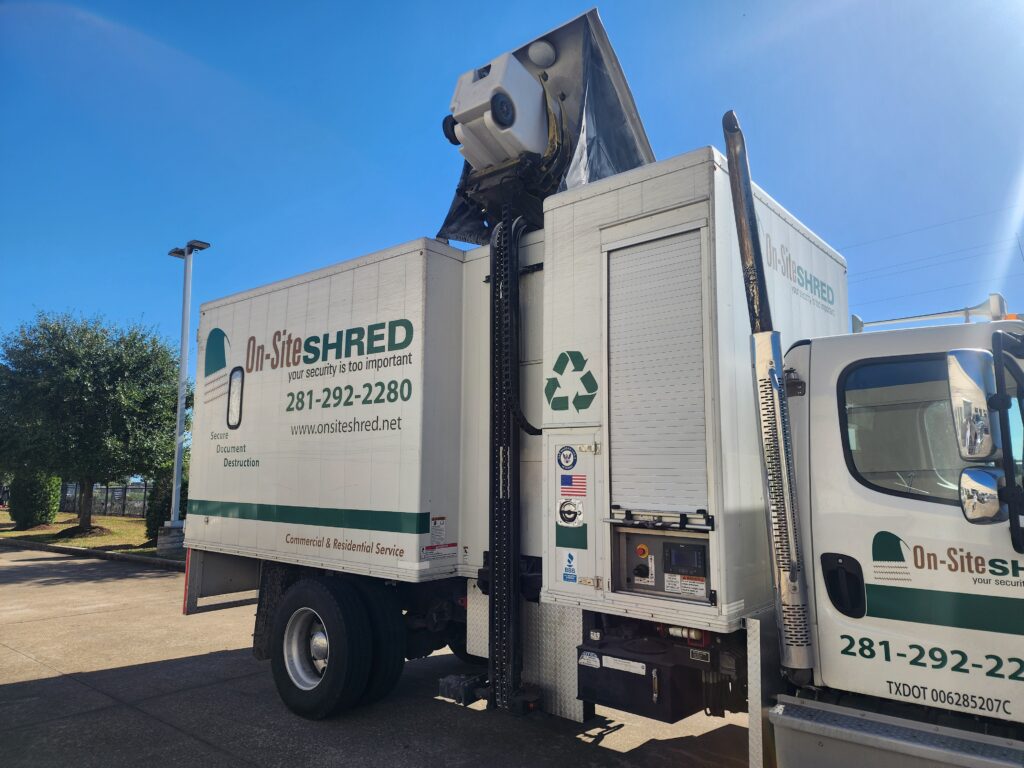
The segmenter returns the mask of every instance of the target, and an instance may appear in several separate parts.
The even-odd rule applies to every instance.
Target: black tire
[[[405,655],[406,629],[401,606],[393,590],[374,581],[358,580],[355,584],[369,616],[374,647],[367,685],[360,703],[372,703],[380,700],[392,691],[398,682],[404,669]]]
[[[467,651],[466,625],[461,625],[461,633],[457,631],[453,632],[449,637],[448,647],[455,656],[465,663],[477,666],[487,666],[488,662],[487,658],[478,656],[471,654]]]
[[[357,704],[366,687],[373,654],[369,617],[356,590],[348,583],[339,581],[330,588],[322,582],[314,579],[303,579],[294,584],[284,595],[276,611],[271,638],[271,664],[276,687],[283,701],[294,713],[309,719],[321,719]],[[285,661],[286,630],[291,638],[301,634],[301,622],[309,619],[310,611],[320,620],[327,637],[329,650],[326,665],[318,682],[313,682],[310,689],[296,683]],[[289,657],[301,667],[294,672],[298,677],[307,672],[307,682],[313,678],[315,663],[294,653]],[[292,630],[288,627],[294,616],[296,622]]]

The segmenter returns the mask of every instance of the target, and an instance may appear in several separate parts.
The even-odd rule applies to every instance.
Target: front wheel
[[[292,586],[284,595],[275,614],[271,658],[274,680],[281,699],[295,713],[310,719],[321,719],[356,704],[366,688],[372,655],[370,623],[365,609],[355,589],[348,582],[338,581],[329,587],[319,580],[303,579]]]

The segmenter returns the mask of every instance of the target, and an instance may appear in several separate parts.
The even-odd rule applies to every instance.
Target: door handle
[[[866,612],[866,597],[863,570],[859,562],[855,558],[839,553],[822,553],[821,558],[822,571],[828,596],[833,606],[842,614],[852,618],[862,618]]]

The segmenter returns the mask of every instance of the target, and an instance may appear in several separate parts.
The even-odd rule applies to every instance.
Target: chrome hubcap
[[[329,651],[329,645],[327,636],[322,627],[312,633],[310,637],[310,654],[313,660],[314,665],[321,674],[326,667]]]
[[[320,683],[326,671],[329,660],[329,638],[322,620],[314,610],[304,607],[295,611],[287,623],[284,634],[283,652],[286,669],[292,682],[302,690],[312,690]]]

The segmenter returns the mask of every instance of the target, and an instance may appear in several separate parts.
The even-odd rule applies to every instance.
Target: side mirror
[[[989,398],[996,394],[994,361],[992,353],[986,350],[970,349],[948,351],[947,360],[949,395],[960,457],[966,461],[986,461],[998,458],[1001,447],[998,430],[998,422],[991,418],[988,405]]]
[[[1005,483],[1003,470],[981,467],[967,467],[961,471],[959,486],[962,511],[968,521],[975,524],[987,524],[1004,522],[1009,519],[1008,506],[999,500],[999,490]]]

